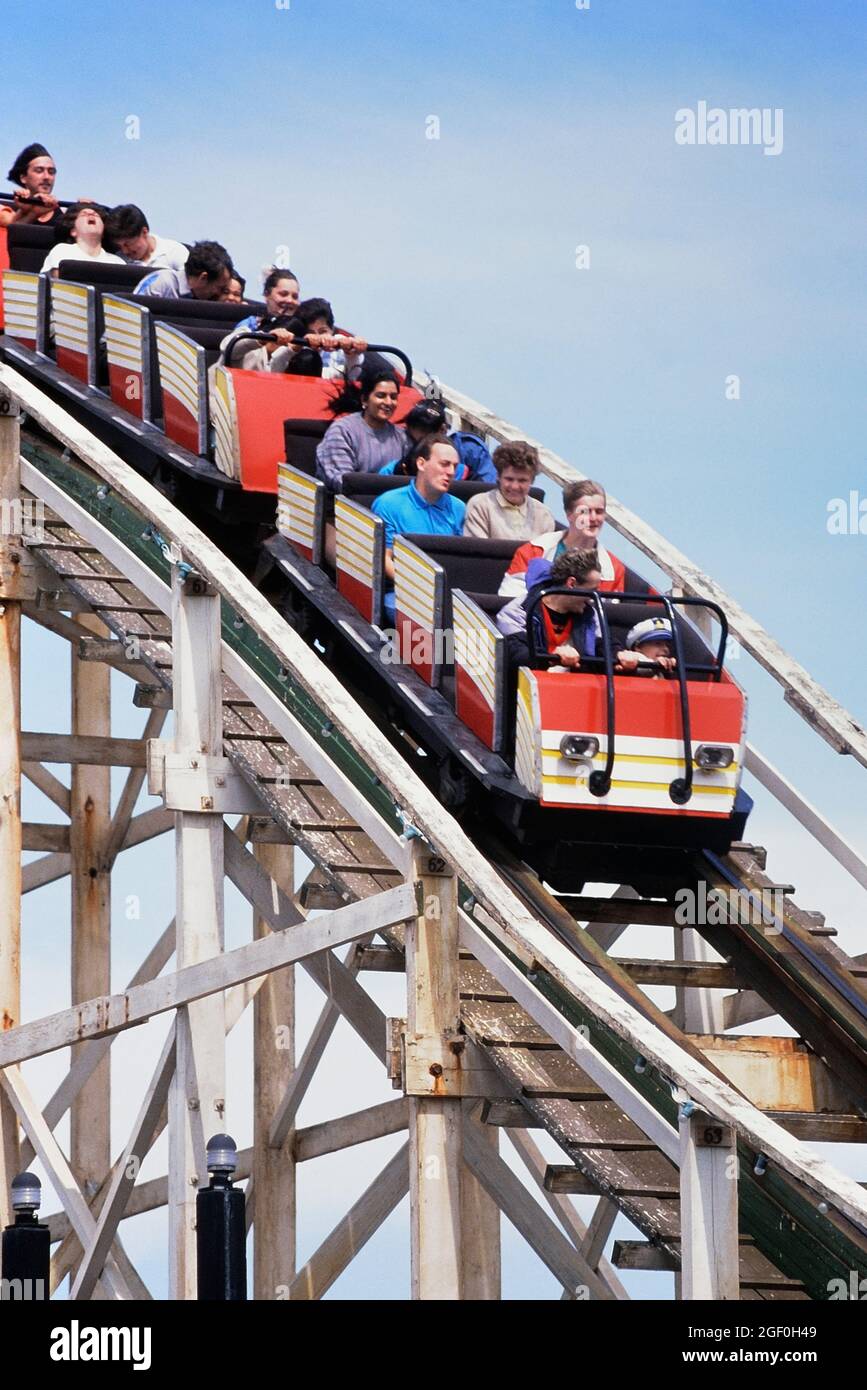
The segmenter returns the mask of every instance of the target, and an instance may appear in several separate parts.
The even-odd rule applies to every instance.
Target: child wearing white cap
[[[643,620],[631,628],[626,639],[626,650],[617,652],[617,666],[620,671],[660,678],[662,671],[674,670],[676,661],[672,651],[673,637],[670,621],[666,618],[655,617]],[[652,671],[647,665],[642,666],[638,663],[653,663],[661,669],[657,672]]]

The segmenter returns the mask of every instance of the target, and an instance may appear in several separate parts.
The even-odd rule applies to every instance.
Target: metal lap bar
[[[693,770],[692,747],[687,674],[684,668],[682,643],[671,598],[663,595],[661,601],[665,608],[670,621],[674,646],[682,723],[685,767],[684,777],[673,779],[669,787],[669,794],[673,802],[678,805],[686,804],[692,798]]]

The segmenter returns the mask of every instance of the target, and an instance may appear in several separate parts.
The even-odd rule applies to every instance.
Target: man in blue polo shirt
[[[434,438],[422,444],[417,455],[417,473],[407,486],[379,495],[372,505],[372,511],[383,520],[385,528],[385,572],[391,586],[384,596],[384,609],[388,619],[394,622],[395,612],[393,547],[395,535],[422,534],[461,535],[466,509],[464,502],[448,494],[448,489],[454,478],[459,456],[455,447],[442,439]]]

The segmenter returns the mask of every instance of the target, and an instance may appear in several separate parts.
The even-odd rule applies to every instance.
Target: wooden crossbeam
[[[25,777],[35,786],[56,806],[68,816],[70,812],[70,790],[53,774],[39,762],[30,761],[22,763],[22,771]]]
[[[34,732],[21,732],[22,758],[28,761],[39,762],[109,766],[146,767],[146,745],[143,739],[135,739]]]
[[[294,1151],[296,1161],[302,1162],[356,1145],[399,1132],[408,1127],[408,1102],[406,1097],[401,1097],[362,1110],[296,1131]]]
[[[70,873],[70,855],[61,851],[46,855],[22,867],[22,892],[27,893],[64,877]],[[174,828],[174,813],[158,806],[133,818],[123,845],[123,849],[130,848],[162,834]]]
[[[22,825],[22,849],[26,851],[55,851],[68,853],[70,844],[70,826],[57,824],[25,822]]]
[[[464,1128],[464,1157],[475,1177],[565,1289],[572,1293],[584,1286],[592,1299],[611,1300],[615,1295],[547,1215],[506,1163],[484,1144],[472,1126]]]
[[[544,1185],[548,1164],[539,1147],[531,1136],[523,1132],[510,1132],[508,1137],[537,1186],[541,1194],[571,1241],[590,1263],[585,1246],[589,1228],[579,1215],[574,1206],[566,1197],[547,1191]],[[592,1267],[618,1300],[628,1300],[629,1296],[608,1260],[601,1253],[598,1260]],[[596,1195],[596,1189],[588,1188],[588,1195]],[[564,1289],[564,1297],[569,1296]]]
[[[102,996],[0,1035],[0,1068],[93,1037],[101,1037],[145,1021],[152,1016],[208,996],[234,984],[319,954],[364,935],[402,923],[417,910],[413,886],[405,884],[298,926],[291,932],[283,932],[138,986],[121,995]],[[385,1045],[383,1028],[382,1054]]]
[[[639,958],[618,958],[617,963],[637,983],[645,985],[663,985],[721,989],[736,988],[740,978],[734,968],[725,963],[653,960],[643,960]]]

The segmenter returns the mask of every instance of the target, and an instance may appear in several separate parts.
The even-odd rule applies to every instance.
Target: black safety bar
[[[662,605],[670,622],[675,655],[675,676],[677,680],[681,713],[685,776],[672,781],[669,786],[670,799],[677,805],[684,805],[691,799],[693,786],[693,767],[691,726],[687,683],[690,673],[712,673],[716,682],[720,681],[728,632],[728,623],[723,610],[714,602],[693,597],[633,593],[625,591],[599,591],[561,586],[542,590],[532,599],[527,608],[527,638],[532,659],[556,665],[558,659],[550,654],[537,652],[531,619],[544,596],[555,594],[590,597],[599,620],[603,649],[601,663],[598,657],[582,657],[582,668],[603,666],[606,678],[606,702],[607,748],[605,770],[594,770],[588,780],[588,788],[595,796],[605,796],[610,789],[615,755],[615,716],[614,671],[607,606],[612,600]],[[720,640],[715,661],[712,665],[685,662],[682,641],[674,610],[674,605],[706,607],[715,614],[720,624]],[[654,663],[639,663],[648,667]]]
[[[0,201],[3,205],[19,207],[26,206],[45,206],[44,201],[41,197],[19,197],[12,194],[0,194]],[[68,200],[52,199],[61,208],[68,208],[76,205],[82,200]],[[92,206],[100,207],[107,206],[86,199],[82,206]]]
[[[615,706],[614,667],[610,631],[599,591],[561,586],[540,591],[529,603],[527,609],[527,636],[532,660],[542,659],[548,664],[557,664],[558,658],[550,653],[537,653],[532,625],[533,614],[545,596],[559,594],[590,598],[599,621],[603,647],[603,661],[606,678],[606,705],[607,745],[605,770],[594,770],[588,779],[588,789],[594,796],[601,797],[610,792],[615,753]],[[582,656],[582,661],[597,663],[597,658],[586,658]]]
[[[272,333],[249,330],[244,330],[233,335],[223,352],[223,365],[231,367],[232,359],[237,343],[249,339],[261,342],[276,341],[276,336]],[[374,344],[368,344],[367,352],[387,353],[398,357],[405,369],[405,385],[410,388],[413,384],[412,365],[410,359],[403,351],[393,346]],[[306,338],[294,336],[291,341],[293,346],[300,348],[308,346]]]

